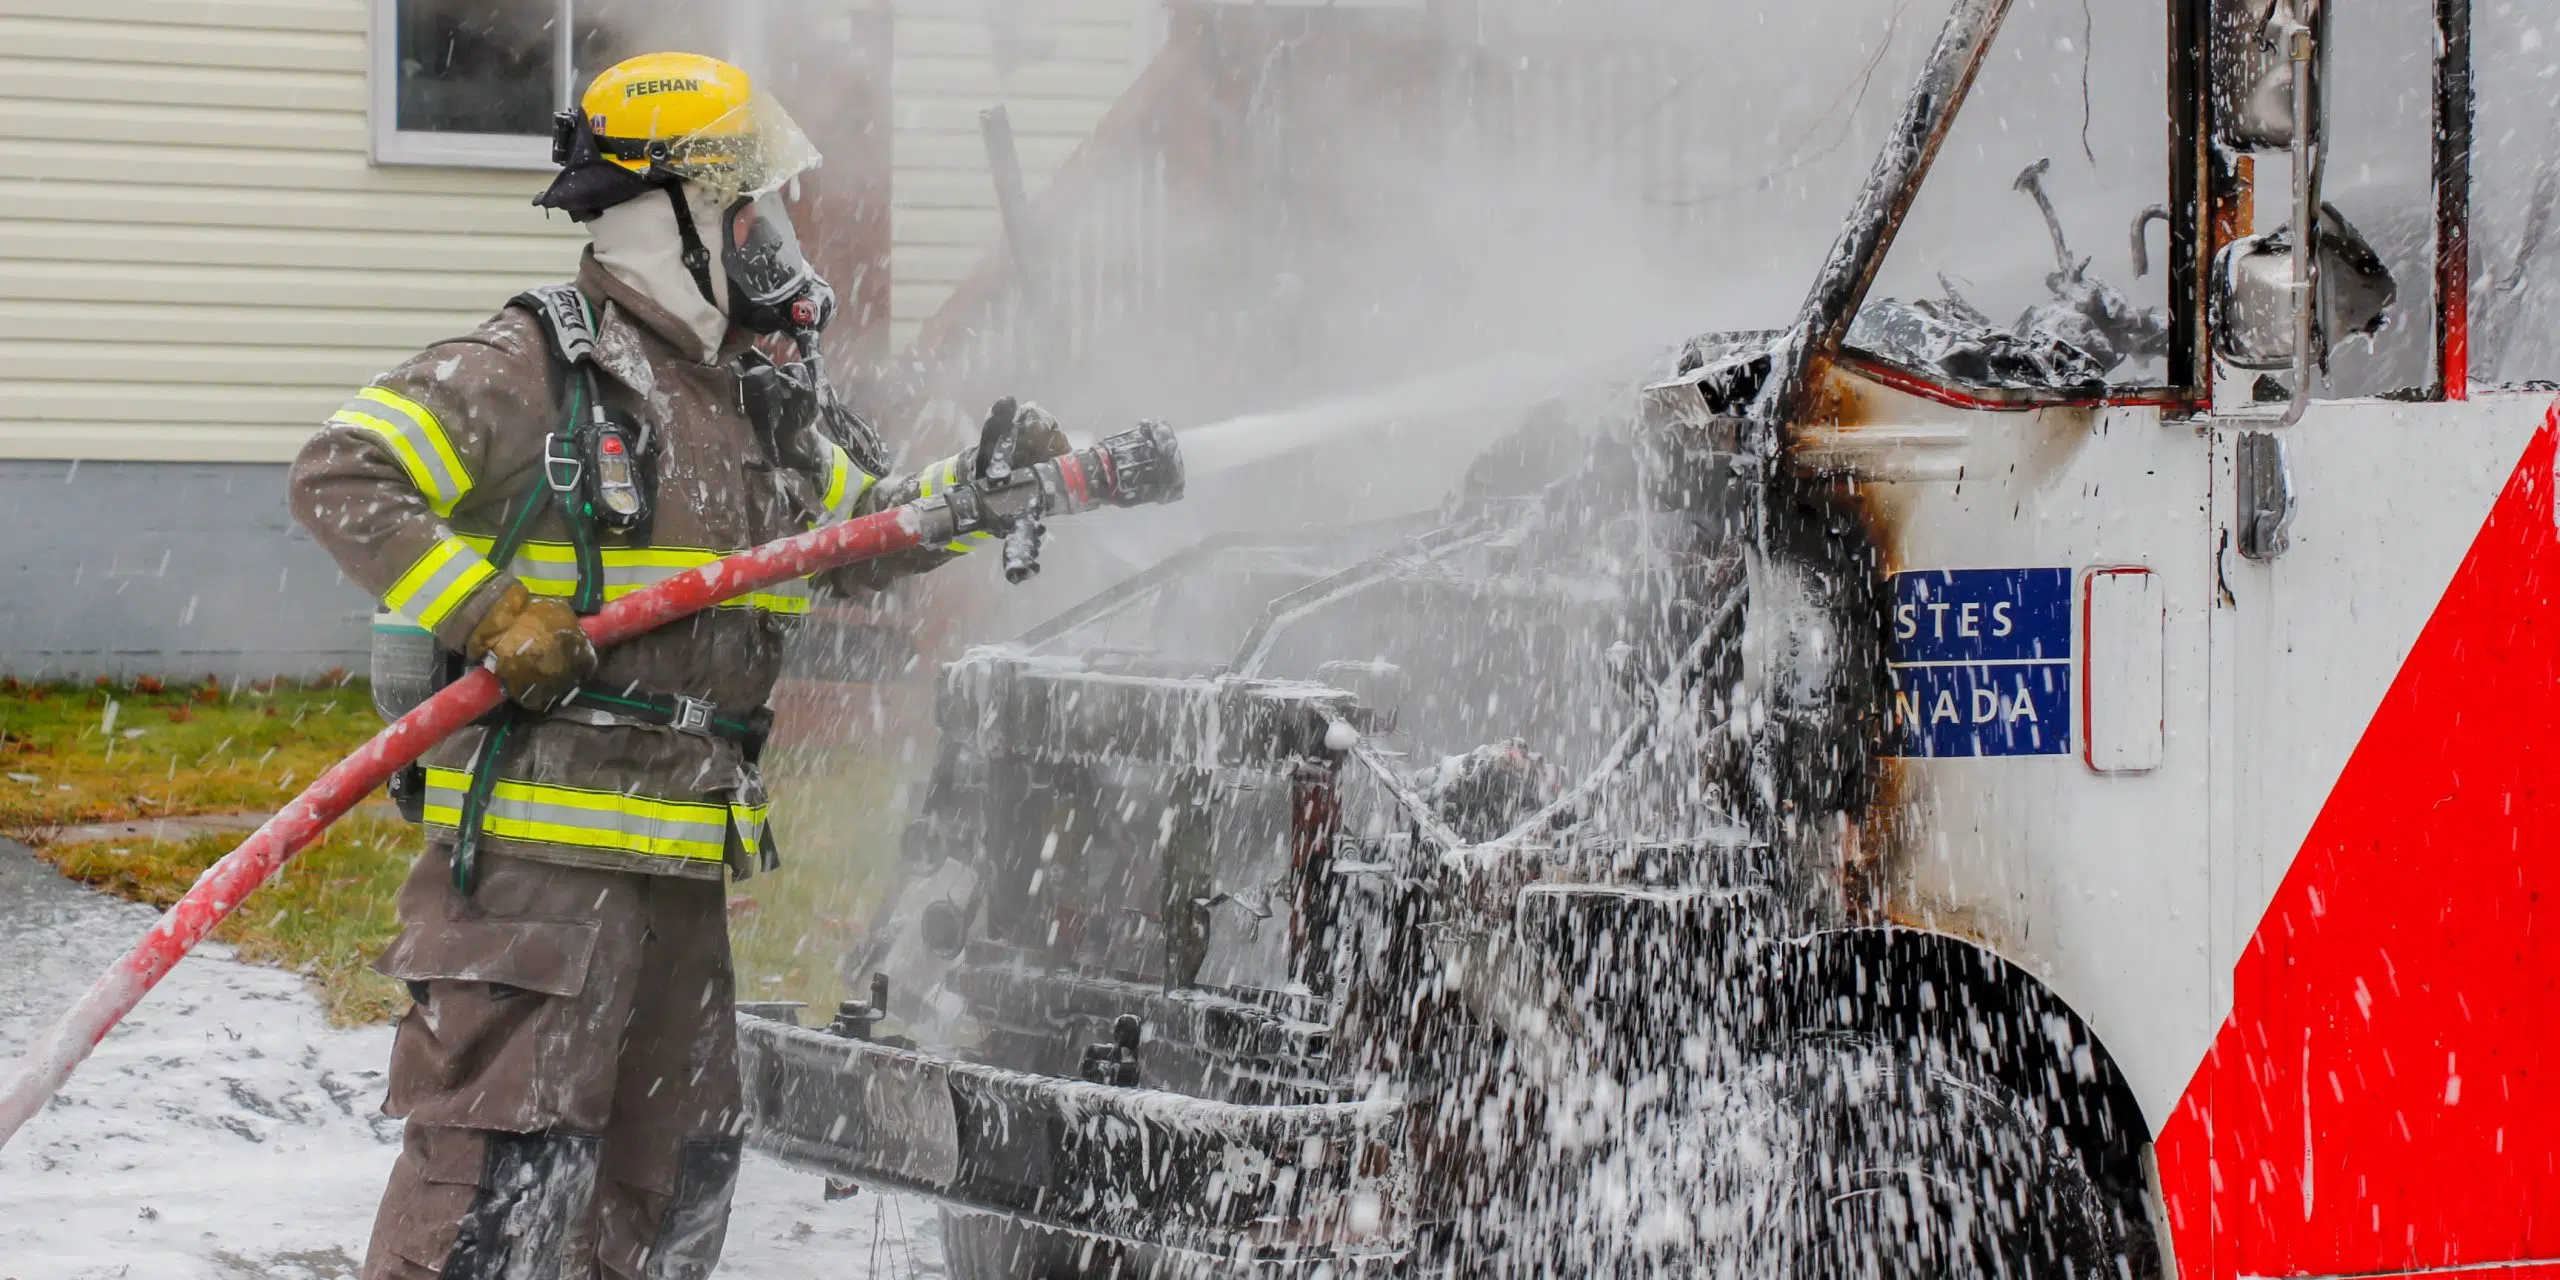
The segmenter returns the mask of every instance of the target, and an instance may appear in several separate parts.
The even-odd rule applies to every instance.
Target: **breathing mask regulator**
[[[835,313],[835,297],[831,287],[805,259],[783,200],[777,192],[732,201],[721,217],[723,243],[719,266],[727,289],[727,316],[738,328],[758,335],[788,335],[806,359],[815,359],[818,335]],[[666,188],[683,244],[683,261],[705,299],[718,306],[721,299],[713,283],[711,253],[701,240],[683,186]]]
[[[827,462],[821,441],[830,440],[848,450],[855,462],[874,475],[886,472],[885,450],[870,426],[838,398],[820,367],[818,337],[836,313],[833,289],[804,257],[788,212],[777,192],[734,202],[723,216],[722,272],[727,286],[727,313],[736,327],[755,334],[788,336],[801,355],[798,361],[780,365],[752,348],[737,361],[741,404],[777,462],[805,473],[823,474]],[[710,295],[707,256],[697,283]],[[678,192],[679,226],[691,228]],[[689,264],[695,246],[687,245]]]
[[[868,471],[883,471],[882,448],[870,428],[837,399],[819,363],[819,334],[835,313],[834,291],[803,255],[789,214],[778,192],[734,201],[722,215],[721,273],[726,286],[726,314],[737,328],[754,334],[788,336],[801,358],[779,366],[761,351],[749,349],[737,361],[741,404],[776,461],[805,473],[822,473],[826,462],[821,439],[834,439]],[[698,239],[683,190],[671,187],[670,197],[685,244],[685,261],[707,299],[720,303],[711,283],[709,254]]]

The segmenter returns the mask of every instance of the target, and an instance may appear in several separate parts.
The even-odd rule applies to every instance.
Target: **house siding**
[[[526,284],[569,276],[584,238],[572,221],[527,207],[547,178],[541,171],[378,165],[370,159],[367,0],[0,0],[0,591],[0,672],[80,677],[139,673],[306,674],[363,661],[366,602],[284,518],[282,465],[348,392],[433,341],[470,330]],[[1144,0],[998,0],[893,0],[892,342],[903,342],[1000,236],[976,112],[1009,101],[1035,193],[1135,74]]]
[[[997,0],[993,4],[934,0],[896,0],[892,303],[892,342],[902,346],[1001,238],[1002,229],[979,123],[979,112],[998,103],[1006,104],[1030,193],[1035,197],[1135,79],[1151,49],[1147,20],[1158,0]]]
[[[24,679],[78,679],[147,675],[235,680],[365,669],[371,602],[344,581],[325,552],[290,519],[281,464],[0,461],[0,599],[0,673]]]
[[[369,159],[366,0],[12,0],[0,15],[0,372],[0,458],[197,461],[283,461],[344,392],[426,343],[470,328],[526,282],[566,275],[581,239],[573,224],[525,208],[543,180],[537,172],[373,165]],[[977,118],[987,105],[1007,103],[1033,192],[1074,152],[1144,62],[1151,0],[895,0],[892,342],[904,342],[1002,235]]]
[[[360,0],[297,3],[10,0],[0,26],[0,268],[0,458],[284,462],[348,391],[431,341],[469,330],[527,283],[570,273],[581,238],[573,223],[525,207],[543,181],[539,172],[376,166],[368,160],[367,5]]]

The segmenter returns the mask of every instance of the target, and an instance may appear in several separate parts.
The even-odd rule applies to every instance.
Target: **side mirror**
[[[2289,48],[2296,32],[2315,32],[2321,18],[2322,0],[2226,0],[2222,5],[2221,116],[2227,141],[2240,151],[2280,150],[2292,147],[2297,134],[2295,83],[2298,65]],[[2315,91],[2320,70],[2315,63],[2310,69]]]
[[[2279,370],[2295,365],[2295,273],[2290,227],[2236,241],[2224,249],[2217,260],[2212,319],[2218,355],[2229,365],[2248,370]],[[2378,332],[2396,298],[2396,281],[2376,251],[2333,205],[2323,205],[2316,239],[2314,357],[2324,365],[2329,348],[2342,338]]]

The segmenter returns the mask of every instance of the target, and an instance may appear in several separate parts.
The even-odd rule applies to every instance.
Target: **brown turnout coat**
[[[469,335],[434,345],[357,393],[302,450],[290,476],[293,511],[356,583],[457,652],[510,583],[564,598],[577,582],[569,529],[556,503],[546,501],[510,565],[485,559],[503,518],[541,477],[546,437],[562,423],[562,387],[541,321],[527,309],[507,308]],[[810,475],[777,464],[740,406],[733,360],[744,347],[738,338],[708,363],[684,326],[602,269],[589,255],[576,280],[595,317],[597,378],[604,401],[642,421],[660,440],[654,514],[648,527],[627,536],[599,530],[609,599],[715,557],[913,498],[922,486],[916,479],[877,481],[840,454],[828,474]],[[724,738],[567,711],[513,731],[483,829],[484,849],[557,864],[718,879],[724,866],[747,875],[764,847],[762,782],[737,745]],[[791,583],[682,620],[605,652],[595,682],[660,695],[690,695],[737,714],[765,705],[778,676],[785,643],[818,583]],[[430,832],[449,839],[480,731],[457,734],[427,756]],[[866,589],[949,558],[928,550],[839,571],[823,581],[834,590]],[[952,463],[926,468],[947,484]]]

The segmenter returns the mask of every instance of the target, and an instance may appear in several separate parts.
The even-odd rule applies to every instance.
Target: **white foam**
[[[56,1098],[0,1155],[0,1276],[12,1280],[253,1280],[332,1280],[354,1276],[397,1145],[398,1123],[379,1115],[389,1028],[331,1029],[301,976],[243,962],[211,943],[179,966],[105,1041]],[[867,1192],[847,1202],[824,1203],[821,1181],[751,1153],[744,1164],[721,1276],[726,1280],[805,1280],[813,1276],[940,1274],[941,1252],[935,1212],[929,1201]],[[155,918],[153,911],[70,887],[0,841],[0,938],[0,1053],[17,1053]]]

